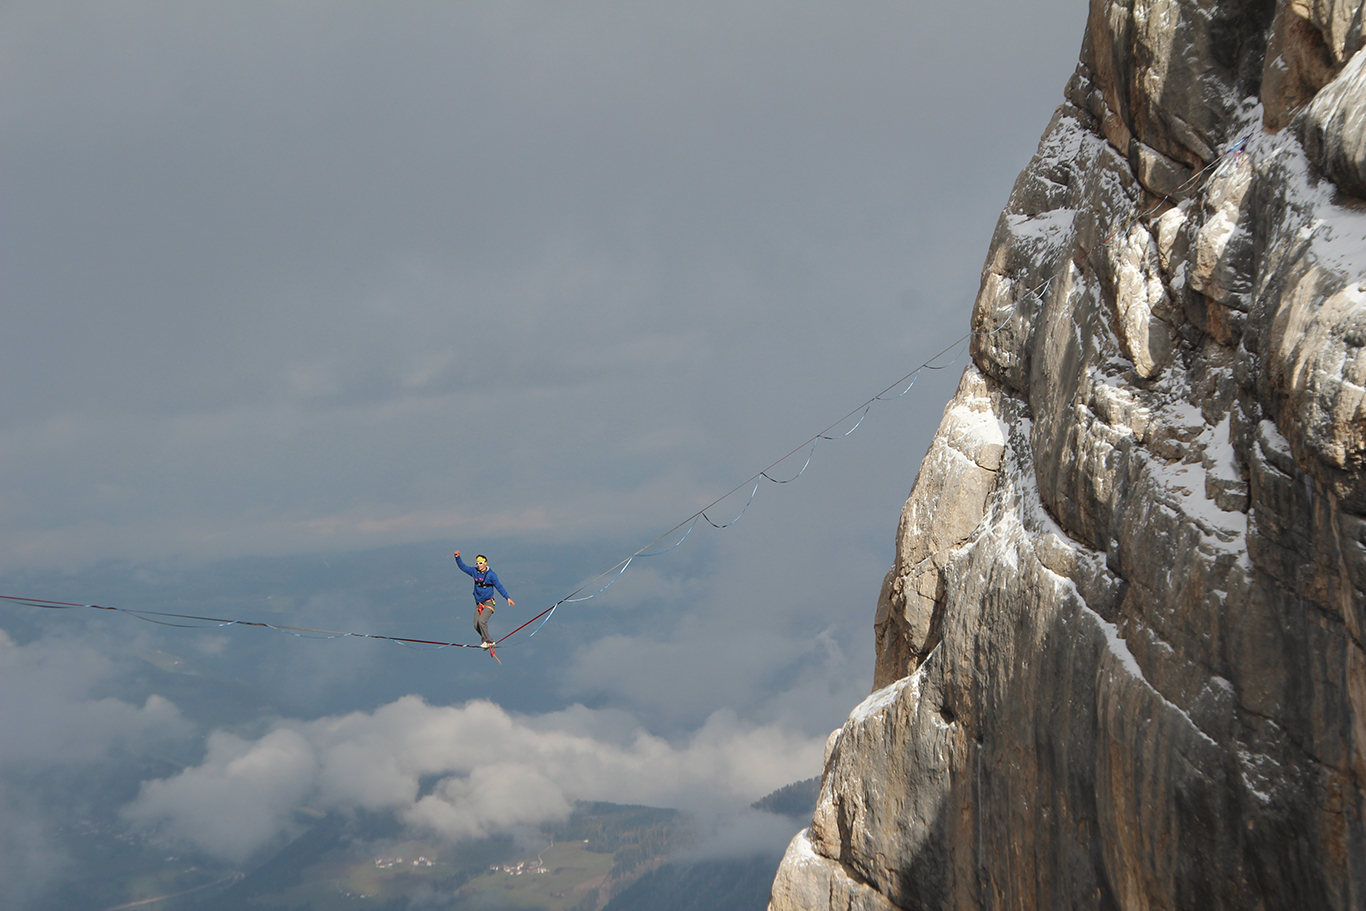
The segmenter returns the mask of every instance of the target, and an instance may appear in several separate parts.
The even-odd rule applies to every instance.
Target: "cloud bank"
[[[141,706],[115,698],[95,695],[122,671],[116,663],[94,646],[46,639],[19,646],[4,630],[0,630],[0,763],[32,762],[74,764],[100,761],[118,747],[185,735],[189,731],[174,703],[158,695],[150,695]]]
[[[748,725],[726,710],[718,711],[681,743],[671,743],[631,724],[623,713],[577,708],[539,716],[516,716],[485,700],[440,707],[410,695],[374,710],[307,721],[282,721],[260,739],[247,740],[221,730],[210,735],[204,761],[169,778],[145,782],[137,799],[125,808],[126,817],[231,862],[240,862],[287,830],[295,809],[391,811],[411,826],[455,841],[566,817],[577,799],[693,806],[698,802],[731,802],[742,807],[776,787],[818,773],[824,740],[792,733],[776,725]]]
[[[72,860],[65,852],[60,830],[73,821],[46,801],[50,790],[37,786],[44,773],[54,773],[63,782],[62,795],[78,804],[83,800],[80,787],[67,787],[74,780],[97,787],[105,780],[97,767],[118,755],[142,749],[154,749],[189,733],[190,728],[171,701],[153,694],[140,704],[106,695],[109,686],[127,669],[94,644],[47,639],[19,645],[5,630],[0,630],[0,821],[0,882],[3,886],[0,907],[24,908],[56,883]]]

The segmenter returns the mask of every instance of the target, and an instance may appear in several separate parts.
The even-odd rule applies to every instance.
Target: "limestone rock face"
[[[1366,908],[1366,77],[1362,0],[1093,0],[1080,64],[1030,166],[1020,175],[991,244],[973,317],[973,355],[901,513],[896,554],[877,608],[874,692],[830,738],[816,814],[788,850],[773,887],[771,909]]]
[[[1276,5],[1276,17],[1264,63],[1261,96],[1266,106],[1265,123],[1271,131],[1283,128],[1298,109],[1314,98],[1318,92],[1363,45],[1362,18],[1359,4],[1353,0],[1281,0]]]

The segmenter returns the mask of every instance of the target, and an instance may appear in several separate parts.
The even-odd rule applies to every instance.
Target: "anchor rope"
[[[810,437],[614,565],[593,577],[505,635],[497,646],[533,624],[538,624],[517,645],[524,644],[540,631],[561,605],[589,601],[609,589],[638,558],[662,556],[683,544],[701,519],[717,529],[729,528],[746,514],[764,480],[783,485],[799,479],[811,464],[819,442],[843,440],[859,429],[875,403],[898,400],[913,389],[924,370],[940,371],[953,365],[972,338],[989,338],[1006,329],[1026,300],[1042,300],[1057,274],[1053,274],[1017,296],[992,330],[970,330],[914,368]],[[151,623],[179,628],[205,629],[235,626],[270,629],[300,638],[329,640],[351,638],[387,641],[404,647],[431,649],[460,648],[480,649],[480,645],[444,640],[318,629],[250,620],[213,617],[102,605],[0,595],[1,600],[37,608],[56,610],[85,609],[124,613]],[[1176,197],[1230,160],[1241,161],[1252,134],[1247,134],[1170,193],[1155,194],[1158,200],[1142,213],[1134,206],[1123,221],[1090,247],[1067,260],[1068,264],[1089,259],[1097,250],[1110,245],[1137,221],[1145,219],[1165,205],[1178,205]],[[753,484],[741,512],[727,522],[717,523],[708,514],[723,502]],[[805,462],[793,476],[779,479],[770,474],[776,467],[806,448]],[[680,539],[667,548],[651,552],[652,548],[686,527]],[[832,432],[857,414],[858,420],[847,430],[835,436]],[[580,595],[610,575],[611,579],[589,595]],[[947,362],[939,362],[951,352],[955,353]],[[906,388],[889,396],[904,383]]]

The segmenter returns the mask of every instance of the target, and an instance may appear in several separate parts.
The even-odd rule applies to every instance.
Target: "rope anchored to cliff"
[[[798,480],[810,466],[819,443],[844,440],[860,428],[875,404],[899,400],[910,392],[925,371],[941,371],[956,363],[965,345],[974,338],[988,338],[1006,329],[1026,300],[1042,300],[1057,275],[1052,275],[1015,298],[993,329],[971,330],[828,425],[619,562],[606,569],[502,637],[498,642],[499,649],[509,647],[508,640],[531,628],[514,646],[532,639],[562,605],[581,603],[597,597],[613,585],[637,559],[665,555],[683,544],[702,520],[716,529],[726,529],[738,522],[752,505],[764,480],[783,485]],[[197,629],[236,626],[274,630],[301,638],[324,639],[357,638],[384,641],[411,648],[457,648],[480,649],[480,645],[429,638],[406,637],[312,628],[259,621],[0,595],[0,600],[36,608],[55,610],[86,609],[124,613],[158,625]],[[1083,261],[1127,232],[1135,219],[1145,219],[1165,205],[1176,205],[1173,199],[1230,159],[1241,160],[1251,133],[1231,145],[1224,153],[1145,211],[1131,210],[1123,224],[1068,262]],[[748,487],[749,491],[743,507],[728,521],[718,522],[711,514],[729,498]],[[774,477],[775,469],[805,449],[803,466],[789,477]],[[679,539],[661,550],[652,549],[681,532]],[[855,418],[853,425],[839,434],[834,431]]]

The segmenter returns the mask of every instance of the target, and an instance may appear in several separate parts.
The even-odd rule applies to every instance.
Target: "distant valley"
[[[350,908],[395,911],[418,907],[460,909],[539,909],[545,911],[684,911],[704,908],[739,911],[763,909],[779,857],[763,853],[724,860],[670,861],[698,840],[693,821],[679,810],[598,802],[579,804],[567,820],[527,833],[454,843],[414,837],[388,814],[316,814],[302,834],[250,869],[238,871],[207,860],[171,853],[168,845],[115,826],[86,823],[67,834],[77,873],[37,908],[99,907],[111,911],[225,911],[252,908],[292,911]],[[793,788],[813,790],[806,781],[764,798],[793,804]]]

